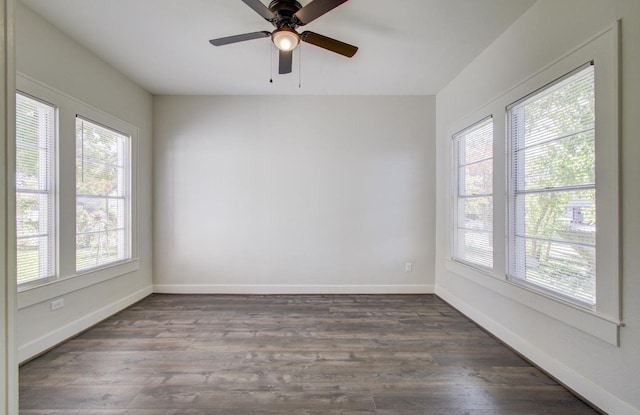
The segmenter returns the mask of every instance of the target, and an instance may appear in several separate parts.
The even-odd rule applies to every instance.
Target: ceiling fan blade
[[[210,43],[215,46],[221,46],[234,43],[256,39],[271,36],[271,33],[267,31],[256,32],[248,33],[226,37],[209,40]]]
[[[354,56],[358,49],[358,47],[309,31],[305,31],[300,36],[303,41],[350,58]]]
[[[242,0],[245,4],[251,8],[265,19],[271,22],[276,19],[276,15],[259,0]]]
[[[279,74],[286,74],[292,72],[292,59],[293,51],[285,51],[279,50]]]
[[[300,25],[305,25],[330,11],[340,5],[344,3],[349,0],[314,0],[308,4],[301,9],[297,11],[294,15],[297,19]]]

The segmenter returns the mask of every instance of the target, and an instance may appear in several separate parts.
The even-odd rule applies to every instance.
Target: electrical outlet
[[[413,263],[411,262],[406,262],[405,265],[405,272],[412,272],[413,268]]]
[[[61,298],[50,302],[50,310],[53,311],[57,310],[63,307],[64,307],[64,300],[65,299]]]

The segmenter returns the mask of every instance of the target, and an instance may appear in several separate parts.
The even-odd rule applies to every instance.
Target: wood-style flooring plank
[[[594,410],[434,295],[290,295],[256,296],[224,295],[161,295],[155,294],[119,313],[20,368],[20,415],[244,415],[248,414],[357,415],[373,414],[488,415],[515,414],[548,415],[597,414]]]

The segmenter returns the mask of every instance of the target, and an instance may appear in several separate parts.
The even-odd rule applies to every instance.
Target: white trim
[[[51,281],[19,292],[17,306],[20,309],[49,300],[56,297],[95,285],[113,278],[119,277],[138,270],[139,268],[139,259],[134,259],[128,261],[110,264],[101,268],[79,273],[75,275]]]
[[[133,130],[137,137],[139,128],[131,123],[113,115],[110,113],[83,101],[75,97],[27,75],[23,73],[16,73],[16,78],[17,90],[25,92],[33,96],[38,99],[43,99],[47,102],[59,108],[64,106],[71,107],[71,112],[76,111],[79,116],[92,122],[99,123],[107,128],[126,135],[132,134]],[[34,93],[29,91],[36,91]]]
[[[15,25],[15,0],[0,0],[0,25],[2,29],[0,36],[0,122],[3,126],[0,136],[0,182],[3,188],[0,192],[0,269],[0,328],[3,332],[0,337],[0,413],[14,415],[18,413],[18,368],[16,358],[16,303],[17,299],[15,274],[16,266],[15,213],[15,57],[14,29]]]
[[[460,210],[460,202],[469,200],[485,198],[491,198],[491,222],[494,223],[494,204],[495,200],[494,193],[495,187],[493,181],[493,166],[495,165],[494,148],[495,135],[494,130],[495,124],[493,114],[490,114],[474,122],[458,132],[451,135],[452,183],[451,191],[452,195],[451,201],[450,218],[452,226],[451,235],[451,256],[456,260],[474,267],[493,271],[495,262],[494,255],[495,253],[493,248],[494,226],[489,230],[482,229],[482,233],[486,234],[487,238],[491,240],[491,266],[465,259],[460,254],[464,253],[465,257],[464,243],[459,240],[460,230],[473,232],[477,230],[473,229],[461,228],[461,215],[466,216]],[[477,160],[472,163],[491,161],[492,164],[491,193],[479,195],[475,194],[466,194],[462,196],[460,188],[461,169],[470,164],[460,164],[461,141],[466,150],[466,140],[468,135],[477,132],[486,127],[490,127],[491,131],[491,157],[479,161]],[[466,180],[466,171],[464,177]]]
[[[58,206],[57,263],[58,269],[57,278],[19,287],[17,305],[19,309],[63,295],[114,278],[139,270],[138,250],[138,210],[137,206],[138,156],[138,145],[139,129],[134,125],[28,76],[21,74],[17,74],[16,82],[19,90],[31,96],[45,101],[55,106],[58,112],[58,169],[57,200]],[[98,124],[123,133],[130,137],[129,184],[130,216],[129,220],[130,232],[130,251],[131,259],[102,265],[96,268],[76,271],[76,226],[75,207],[76,201],[75,140],[76,120],[78,116]],[[61,226],[65,224],[74,226]]]
[[[596,208],[598,229],[606,229],[607,232],[596,232],[596,264],[597,270],[596,305],[595,309],[598,315],[606,316],[612,321],[620,321],[620,281],[619,212],[619,202],[620,194],[618,184],[619,173],[618,148],[618,126],[619,118],[614,103],[618,98],[617,72],[619,67],[615,51],[618,47],[618,21],[608,29],[546,68],[537,72],[524,83],[504,94],[501,98],[501,102],[510,104],[565,75],[586,62],[592,61],[595,65],[596,98],[596,142]],[[507,209],[505,219],[511,220],[511,211]],[[509,161],[505,159],[505,165],[510,166]],[[507,195],[506,202],[511,205]]]
[[[109,230],[112,236],[115,232],[117,240],[118,259],[90,266],[79,267],[78,260],[78,237],[94,234],[100,241],[100,231],[93,229],[89,231],[79,231],[77,215],[75,220],[76,228],[76,240],[75,247],[76,257],[75,266],[76,272],[80,273],[102,268],[133,258],[132,249],[132,215],[132,197],[135,193],[132,190],[134,184],[132,172],[133,160],[133,142],[135,138],[130,132],[125,133],[86,117],[78,113],[75,118],[75,147],[78,148],[78,128],[82,130],[80,139],[82,146],[81,154],[75,153],[76,169],[76,176],[78,172],[78,162],[85,166],[85,129],[97,128],[116,136],[118,144],[116,154],[118,160],[117,165],[111,165],[118,173],[117,196],[110,196],[104,193],[96,194],[81,192],[77,180],[75,193],[76,216],[78,212],[79,200],[93,199],[95,201],[101,200],[107,202],[115,200],[124,204],[122,218],[118,212],[117,228]],[[85,170],[83,166],[82,171],[83,182],[85,175]],[[124,237],[120,240],[120,231]],[[99,163],[96,159],[92,163]],[[95,262],[99,262],[97,257]]]
[[[404,285],[275,285],[241,284],[234,285],[228,284],[156,284],[153,288],[153,293],[176,294],[434,294],[434,285],[426,284]]]
[[[601,186],[596,186],[596,176],[601,170],[595,166],[594,182],[577,183],[565,182],[535,186],[526,184],[528,160],[548,153],[548,149],[564,140],[570,140],[583,134],[591,135],[590,155],[596,156],[596,140],[609,142],[608,134],[601,138],[597,133],[595,124],[598,117],[594,107],[604,98],[596,94],[596,81],[595,64],[593,60],[586,62],[510,104],[506,108],[507,127],[506,131],[507,153],[505,161],[508,170],[507,203],[507,279],[511,282],[522,285],[533,290],[538,290],[585,307],[596,307],[596,294],[595,283],[592,292],[585,290],[579,296],[555,281],[546,283],[528,278],[527,269],[531,265],[527,257],[527,243],[532,240],[541,242],[542,246],[549,244],[547,250],[553,250],[552,246],[558,243],[552,235],[533,234],[527,228],[529,210],[525,198],[529,196],[542,196],[567,193],[576,191],[593,192],[593,206],[598,223],[606,213],[596,209],[596,194],[600,196]],[[556,131],[537,141],[534,136],[532,143],[527,144],[527,127],[529,121],[526,115],[528,106],[539,102],[561,90],[569,91],[572,86],[580,92],[591,91],[594,104],[587,125],[583,119],[577,129]],[[582,242],[583,247],[593,249],[594,255],[592,259],[577,254],[573,265],[591,270],[597,257],[595,223],[593,229],[593,243]],[[535,172],[546,178],[555,178],[553,169],[549,172]],[[566,240],[564,246],[574,249],[578,241]],[[551,265],[553,260],[542,257],[538,258],[542,265]],[[557,107],[554,114],[564,114],[567,107]],[[595,270],[585,275],[596,280]],[[575,100],[575,91],[571,90],[571,98]],[[607,208],[610,200],[606,198]],[[611,285],[610,281],[606,280],[607,285]],[[587,170],[594,169],[592,165]]]
[[[517,302],[547,316],[576,328],[612,345],[619,346],[619,337],[618,333],[621,322],[612,319],[605,315],[599,314],[594,311],[582,308],[567,302],[562,302],[559,298],[547,296],[543,291],[528,289],[520,284],[516,284],[504,279],[499,279],[493,274],[487,274],[453,260],[445,260],[445,269],[471,281],[481,286],[489,289],[507,298]],[[436,286],[436,294],[438,289]]]
[[[436,294],[444,300],[519,353],[550,374],[576,393],[586,399],[594,405],[607,413],[619,415],[640,415],[640,409],[635,408],[582,375],[546,353],[512,331],[508,329],[440,286],[436,284]]]
[[[152,286],[148,286],[128,296],[118,300],[87,315],[81,317],[34,340],[19,347],[18,352],[18,360],[21,363],[42,353],[74,336],[92,326],[137,302],[153,293]]]
[[[470,121],[490,114],[494,116],[494,236],[494,271],[475,270],[468,266],[452,260],[450,252],[445,253],[444,268],[449,272],[468,279],[501,295],[578,329],[610,344],[619,346],[619,327],[623,325],[621,312],[620,283],[621,250],[619,236],[619,169],[617,155],[619,137],[617,103],[611,101],[618,91],[617,71],[619,67],[617,51],[619,38],[619,21],[589,40],[535,73],[470,114],[448,126],[448,138]],[[505,113],[506,106],[589,61],[594,61],[596,66],[596,135],[606,140],[596,138],[596,183],[598,195],[597,202],[605,206],[597,206],[599,227],[609,231],[596,235],[598,248],[597,265],[598,269],[597,304],[594,310],[584,308],[506,279],[507,272],[506,263],[508,252],[507,233],[509,216],[507,193],[495,191],[506,186],[509,180],[505,134],[507,129]],[[448,246],[452,247],[454,190],[449,184],[445,188],[447,197],[445,226],[448,231],[443,233]],[[605,108],[609,111],[611,121],[607,123],[602,117]],[[447,176],[452,181],[453,170],[449,169]],[[451,153],[451,145],[446,145],[445,150]]]

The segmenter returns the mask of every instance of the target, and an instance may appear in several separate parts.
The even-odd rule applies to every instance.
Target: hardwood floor
[[[434,295],[307,295],[301,296],[153,295],[28,363],[20,368],[20,415],[202,415],[297,414],[316,415],[412,414],[481,415],[520,414],[594,414],[598,413]]]

